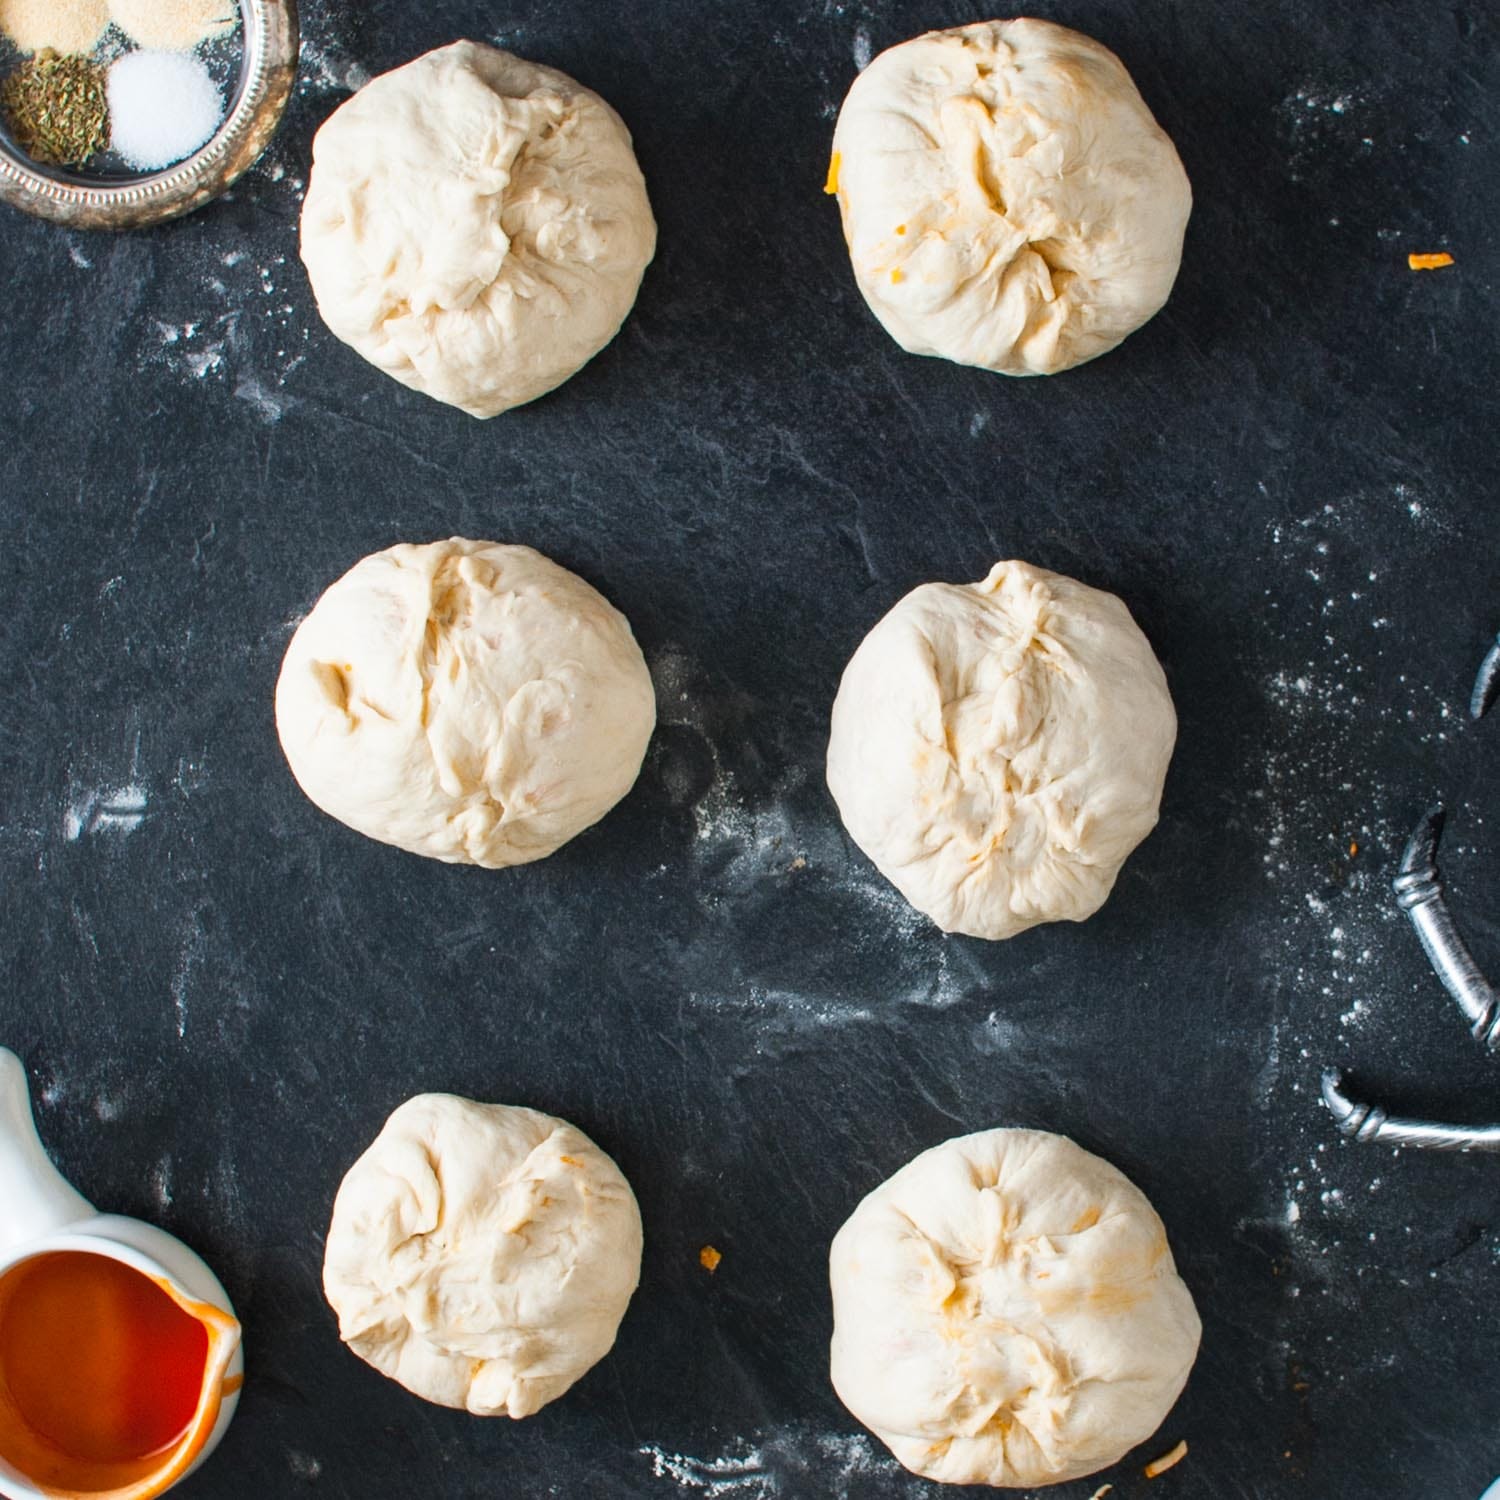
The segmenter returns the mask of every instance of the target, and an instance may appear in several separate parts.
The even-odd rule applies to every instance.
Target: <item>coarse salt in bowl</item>
[[[125,52],[109,67],[107,89],[111,146],[130,166],[143,170],[160,170],[189,156],[212,137],[224,115],[224,100],[221,90],[202,61],[189,53],[147,50]]]

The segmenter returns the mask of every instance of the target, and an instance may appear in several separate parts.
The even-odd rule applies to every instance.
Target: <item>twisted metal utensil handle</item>
[[[1459,932],[1444,899],[1444,887],[1436,859],[1446,814],[1441,806],[1435,806],[1426,813],[1406,845],[1393,886],[1400,908],[1409,916],[1431,965],[1467,1018],[1476,1041],[1489,1048],[1500,1047],[1500,995],[1484,977]]]
[[[1496,638],[1481,665],[1472,691],[1470,706],[1471,717],[1476,720],[1484,716],[1500,696],[1500,636]]]
[[[1390,1116],[1382,1107],[1352,1100],[1341,1091],[1339,1073],[1330,1069],[1322,1077],[1322,1098],[1342,1134],[1352,1140],[1369,1143],[1456,1152],[1500,1152],[1500,1125],[1471,1127]]]

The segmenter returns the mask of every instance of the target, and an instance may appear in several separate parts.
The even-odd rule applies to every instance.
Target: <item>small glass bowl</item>
[[[252,165],[268,144],[282,118],[296,76],[298,53],[297,0],[238,0],[243,24],[243,41],[237,85],[225,117],[211,139],[190,156],[166,169],[147,173],[99,175],[37,163],[22,153],[0,131],[0,200],[42,218],[80,229],[123,229],[143,226],[191,212],[221,194]]]

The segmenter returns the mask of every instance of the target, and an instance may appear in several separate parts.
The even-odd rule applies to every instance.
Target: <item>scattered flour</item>
[[[1420,749],[1432,757],[1466,733],[1464,702],[1472,675],[1462,663],[1434,664],[1434,675],[1417,678],[1399,670],[1424,627],[1407,590],[1393,586],[1391,557],[1421,555],[1452,528],[1447,498],[1400,484],[1332,499],[1269,526],[1260,565],[1282,582],[1265,593],[1265,613],[1246,665],[1252,698],[1248,736],[1259,777],[1231,817],[1244,819],[1275,901],[1271,923],[1245,932],[1246,952],[1262,974],[1264,1059],[1249,1093],[1265,1141],[1276,1140],[1265,1217],[1241,1225],[1258,1245],[1272,1233],[1287,1296],[1281,1329],[1284,1358],[1305,1355],[1302,1304],[1338,1299],[1358,1309],[1363,1278],[1388,1274],[1389,1255],[1371,1252],[1368,1226],[1357,1223],[1362,1206],[1379,1190],[1393,1152],[1343,1143],[1318,1099],[1320,1074],[1326,1066],[1357,1072],[1373,1060],[1400,1059],[1403,1039],[1449,1004],[1419,959],[1400,968],[1417,979],[1394,978],[1393,954],[1418,955],[1417,940],[1389,888],[1401,850],[1423,809]],[[1369,767],[1412,762],[1413,781],[1378,782]],[[1464,833],[1483,828],[1483,816],[1466,807]],[[1340,1378],[1359,1378],[1347,1355],[1340,1355]],[[1466,848],[1454,838],[1444,857]]]
[[[1337,90],[1309,83],[1285,97],[1278,108],[1278,123],[1286,148],[1286,155],[1291,181],[1300,182],[1320,157],[1333,161],[1344,159],[1358,146],[1367,152],[1373,148],[1373,139],[1364,133],[1360,122],[1368,113],[1368,100],[1358,92]]]
[[[275,423],[296,401],[282,390],[293,373],[305,362],[312,331],[310,319],[302,316],[288,294],[287,256],[276,254],[260,265],[238,250],[226,250],[217,257],[220,274],[204,275],[194,318],[185,321],[158,316],[145,325],[151,332],[138,357],[141,367],[163,363],[188,384],[226,384],[234,396],[250,405],[264,423]]]
[[[63,818],[63,835],[68,842],[77,842],[84,837],[99,834],[127,835],[135,831],[145,819],[149,810],[148,792],[143,785],[133,781],[121,786],[90,789],[71,797]]]
[[[689,1002],[702,1009],[747,1018],[769,1031],[802,1032],[875,1021],[873,1010],[855,1003],[807,996],[794,991],[751,985],[744,995],[726,996],[689,992]]]
[[[191,983],[195,972],[201,966],[206,949],[206,939],[198,913],[195,911],[187,933],[182,942],[170,985],[177,1036],[181,1039],[185,1037],[189,1019],[189,1003]]]
[[[240,378],[235,387],[234,394],[236,398],[249,404],[266,424],[274,424],[293,403],[293,398],[267,388],[265,384],[254,376]]]
[[[323,1466],[317,1458],[296,1450],[290,1450],[287,1455],[288,1466],[293,1476],[300,1480],[311,1481],[318,1479],[323,1471]]]
[[[173,1184],[173,1158],[169,1152],[154,1167],[151,1176],[151,1186],[153,1197],[159,1210],[164,1212],[172,1207],[174,1197]]]
[[[981,962],[951,943],[869,864],[844,834],[812,761],[800,748],[775,744],[750,762],[785,767],[757,797],[741,791],[735,771],[749,727],[775,722],[760,704],[717,691],[687,654],[669,647],[651,662],[660,723],[680,733],[661,738],[654,770],[671,801],[692,815],[692,891],[715,926],[740,928],[759,912],[786,901],[814,901],[820,916],[882,960],[886,978],[877,994],[841,990],[837,973],[826,973],[793,990],[782,972],[736,974],[741,985],[695,999],[706,1007],[751,1019],[762,1039],[833,1025],[856,1023],[911,1006],[945,1007],[967,998],[988,983]]]
[[[303,96],[324,96],[337,93],[352,93],[369,82],[371,76],[367,68],[354,57],[352,47],[343,33],[344,19],[332,11],[313,8],[303,13],[300,32],[298,90]]]
[[[670,1453],[655,1445],[647,1445],[637,1451],[650,1459],[653,1473],[657,1478],[670,1478],[683,1488],[699,1491],[709,1498],[727,1495],[769,1497],[778,1494],[777,1482],[765,1472],[763,1454],[740,1439],[729,1453],[714,1459],[701,1459]]]
[[[797,1424],[752,1437],[734,1438],[718,1456],[702,1458],[679,1453],[651,1443],[637,1450],[649,1462],[655,1478],[674,1481],[679,1488],[709,1498],[724,1497],[728,1500],[803,1500],[815,1494],[823,1500],[845,1500],[851,1481],[875,1477],[905,1480],[902,1494],[910,1500],[936,1500],[942,1487],[915,1479],[868,1435],[819,1433]]]

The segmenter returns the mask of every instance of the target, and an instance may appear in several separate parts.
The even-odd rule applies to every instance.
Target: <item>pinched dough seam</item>
[[[996,152],[993,127],[988,134],[977,125],[966,140],[934,133],[910,110],[890,110],[884,112],[906,122],[929,143],[929,148],[945,158],[956,156],[972,143],[974,160],[959,172],[958,194],[988,208],[1012,233],[1025,236],[1001,262],[1003,246],[995,246],[982,265],[959,280],[944,300],[943,307],[955,306],[976,285],[990,281],[1002,288],[1030,252],[1047,271],[1047,290],[1032,301],[1024,327],[1015,342],[1019,348],[1037,331],[1035,325],[1075,281],[1089,281],[1081,273],[1059,262],[1059,225],[1038,239],[1011,218],[994,159],[1022,162],[1046,143],[1046,137],[1038,137],[1028,121],[1025,126],[1031,141],[1022,152]],[[905,223],[918,231],[904,236],[906,253],[890,265],[864,265],[862,274],[880,284],[879,279],[888,271],[907,267],[931,234],[946,242],[942,228],[930,222],[941,213],[952,219],[952,205],[931,197],[906,214]],[[989,101],[973,92],[949,94],[936,108],[939,115],[946,105],[971,101],[993,122],[997,103],[1003,112],[1016,113],[1007,94],[1003,100]],[[1065,166],[1055,175],[1062,180],[1076,173],[1076,166]]]
[[[944,731],[943,743],[927,742],[947,759],[947,775],[955,778],[960,789],[967,787],[970,780],[958,764],[950,711],[967,697],[941,695],[939,711]],[[1002,848],[1015,820],[1014,816],[998,833],[992,817],[988,826],[989,843],[984,852],[964,857],[968,867],[956,882],[960,887],[985,871],[991,858]],[[1059,774],[1047,764],[1038,775],[1021,778],[1019,791],[1011,794],[1012,805],[1035,802],[1050,787],[1072,775],[1072,768]],[[959,833],[948,828],[942,832],[938,841],[898,867],[909,870],[936,859],[958,841]],[[1046,726],[1046,715],[1039,715],[1035,726],[1025,741],[1017,747],[1017,755],[1003,756],[1002,789],[1007,791],[1014,759],[1041,738]],[[1083,868],[1093,868],[1097,861],[1078,858],[1078,851],[1068,849],[1049,839],[1047,848],[1056,858]],[[1061,673],[1063,669],[1051,660],[1052,653],[1040,644],[1034,634],[1022,650],[1040,652],[1046,659],[1043,663],[1045,669]],[[933,663],[932,677],[941,694],[942,687],[936,667],[936,655],[930,641],[924,641]],[[988,784],[989,778],[979,778]]]

